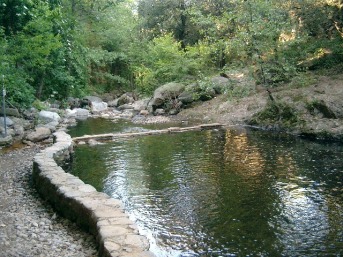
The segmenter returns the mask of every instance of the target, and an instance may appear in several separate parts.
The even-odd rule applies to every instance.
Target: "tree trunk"
[[[38,99],[41,99],[42,94],[44,86],[44,83],[45,71],[44,71],[40,78],[39,87],[37,92],[36,95]]]

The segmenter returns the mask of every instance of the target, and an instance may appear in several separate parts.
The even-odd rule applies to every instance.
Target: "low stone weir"
[[[137,227],[124,211],[120,201],[111,198],[106,194],[96,191],[95,188],[85,183],[78,178],[64,171],[60,166],[68,160],[72,151],[73,145],[71,137],[64,132],[56,132],[54,135],[54,144],[37,154],[34,159],[33,168],[33,180],[36,187],[41,196],[50,202],[57,211],[67,218],[75,222],[80,226],[94,235],[98,244],[99,252],[99,256],[108,257],[150,257],[154,256],[149,250],[149,244],[147,238],[139,234]]]
[[[195,126],[187,127],[172,127],[165,129],[140,132],[132,133],[113,133],[94,135],[88,135],[79,137],[75,137],[71,139],[76,143],[82,142],[86,142],[91,140],[104,141],[109,141],[114,140],[117,138],[121,138],[138,136],[151,135],[156,135],[166,133],[174,133],[190,131],[202,130],[209,129],[214,129],[223,127],[223,125],[218,123],[215,123],[211,124],[204,124]]]

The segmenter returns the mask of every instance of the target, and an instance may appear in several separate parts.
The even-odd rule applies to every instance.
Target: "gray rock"
[[[332,97],[328,99],[327,98],[325,102],[327,109],[327,113],[326,113],[329,117],[334,118],[342,119],[343,117],[343,104],[342,99],[339,98],[342,96],[338,95],[336,96],[330,96]]]
[[[141,110],[139,113],[139,115],[145,116],[149,115],[149,111],[147,110]]]
[[[71,109],[78,108],[79,108],[81,104],[80,102],[81,102],[79,98],[68,97],[67,100],[68,105]]]
[[[11,145],[13,141],[13,139],[11,135],[7,135],[6,137],[2,137],[2,135],[0,135],[0,146],[2,146]]]
[[[177,98],[185,89],[185,87],[184,85],[180,83],[176,83],[172,82],[173,83],[168,83],[160,87],[155,90],[153,98],[151,102],[152,102],[152,105],[158,107],[163,105],[166,100],[173,99]]]
[[[15,136],[22,137],[24,134],[24,127],[19,124],[15,124],[14,127]]]
[[[44,111],[40,111],[38,115],[39,120],[40,122],[45,124],[51,122],[56,121],[54,122],[59,122],[61,118],[56,112]]]
[[[146,110],[149,102],[151,100],[148,98],[144,98],[146,99],[142,99],[134,102],[132,105],[135,111],[137,111]]]
[[[180,109],[173,108],[173,110],[172,108],[169,112],[169,115],[175,115],[179,113],[180,111]]]
[[[124,94],[118,98],[117,106],[120,106],[126,104],[131,104],[135,101],[132,95],[132,93],[126,93]]]
[[[14,108],[5,108],[5,112],[7,116],[20,117],[21,117],[20,113],[19,113],[18,109]],[[4,109],[0,108],[0,114],[3,115],[4,113],[3,114],[3,110]]]
[[[116,99],[108,102],[108,107],[118,107],[118,103],[119,99]]]
[[[33,128],[34,127],[34,123],[32,121],[23,119],[23,118],[12,117],[12,119],[14,123],[14,129],[16,126],[20,126],[23,127],[24,130],[28,130]]]
[[[228,87],[229,83],[229,79],[221,76],[218,76],[211,78],[212,87],[215,91],[216,94],[220,94],[224,92],[226,87]]]
[[[123,111],[124,112],[120,114],[120,117],[125,119],[129,119],[133,117],[134,117],[135,113],[136,112],[132,109],[126,109]]]
[[[117,108],[120,110],[134,109],[134,107],[130,104],[124,104],[122,105],[121,105]]]
[[[76,118],[80,118],[85,117],[87,118],[90,114],[89,110],[81,108],[74,109],[76,110]]]
[[[188,104],[193,102],[194,101],[193,94],[194,93],[187,91],[185,91],[179,95],[178,100],[185,104]]]
[[[23,114],[24,118],[30,120],[34,120],[38,115],[38,110],[33,107],[29,109],[23,111]]]
[[[66,109],[66,117],[69,118],[75,118],[79,119],[88,118],[90,114],[89,110],[82,108],[75,108],[77,109],[69,110],[71,109]]]
[[[187,85],[185,92],[188,92],[192,94],[194,100],[200,100],[204,101],[212,99],[216,94],[216,92],[213,88],[213,84],[212,86],[211,84],[203,88],[198,85],[200,84],[194,83],[193,84]]]
[[[85,100],[89,102],[89,103],[94,102],[102,102],[102,99],[100,97],[94,96],[86,96],[82,99],[85,101]]]
[[[88,142],[89,146],[95,146],[101,144],[99,142],[94,139],[90,139]]]
[[[107,110],[108,106],[107,103],[103,102],[96,102],[92,101],[90,105],[91,106],[91,110],[93,113],[100,112]]]
[[[161,115],[165,114],[165,110],[161,108],[159,108],[155,110],[154,114],[157,115]]]
[[[35,130],[27,134],[26,139],[29,141],[33,142],[37,142],[41,141],[50,137],[51,133],[50,129],[45,127],[37,127]]]
[[[44,127],[50,129],[51,132],[55,132],[56,130],[56,128],[59,124],[59,122],[53,121],[46,124],[42,125],[39,126]]]
[[[205,101],[212,99],[216,94],[215,90],[212,88],[207,88],[207,89],[201,92],[200,91],[199,98],[200,100]]]
[[[13,126],[14,124],[14,122],[9,118],[7,116],[5,120],[4,117],[0,117],[0,126],[4,127],[5,122],[6,120],[6,126],[9,127]]]

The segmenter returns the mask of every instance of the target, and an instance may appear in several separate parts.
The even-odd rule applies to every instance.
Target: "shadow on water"
[[[72,172],[88,183],[94,185],[97,189],[123,201],[128,212],[151,242],[151,249],[158,256],[278,256],[338,256],[343,254],[343,145],[317,143],[275,133],[239,129],[233,130],[205,131],[143,137],[122,140],[93,147],[80,146],[76,148]]]

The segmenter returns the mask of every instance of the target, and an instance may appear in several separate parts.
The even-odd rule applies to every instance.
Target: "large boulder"
[[[15,124],[13,129],[14,131],[14,136],[21,139],[23,138],[25,132],[24,127],[19,124]]]
[[[35,120],[37,118],[38,114],[39,111],[36,108],[32,107],[29,109],[27,109],[23,111],[23,117],[28,120]]]
[[[183,92],[179,95],[178,100],[182,102],[184,104],[188,104],[193,102],[194,101],[194,97],[193,94],[195,94],[189,91],[185,91]]]
[[[18,110],[19,109],[13,108],[5,108],[5,112],[7,116],[19,117],[21,116]],[[0,108],[0,115],[4,115],[3,108]]]
[[[78,108],[81,106],[81,102],[79,98],[68,97],[67,100],[68,105],[71,109]]]
[[[25,130],[28,130],[34,128],[34,122],[32,121],[21,118],[12,117],[11,119],[12,119],[14,123],[14,128],[17,129],[15,128],[19,126],[21,127]]]
[[[341,98],[341,94],[339,94],[335,95],[327,96],[327,98],[318,102],[319,106],[321,103],[322,107],[323,108],[317,108],[328,118],[335,118],[342,119],[343,117],[343,103]]]
[[[187,86],[185,91],[191,93],[193,98],[193,99],[197,100],[206,101],[212,99],[216,94],[215,90],[213,89],[213,85],[211,84],[204,86],[202,86],[197,83],[194,83]]]
[[[72,110],[70,109],[66,109],[66,117],[69,118],[84,119],[88,118],[90,114],[89,110],[81,108],[76,108]]]
[[[81,105],[81,107],[88,106],[90,107],[92,113],[98,113],[104,111],[108,109],[108,105],[107,103],[102,101],[102,99],[96,96],[87,96],[83,98]]]
[[[54,122],[58,122],[62,119],[61,118],[56,112],[46,111],[42,110],[44,111],[40,111],[38,115],[39,121],[41,123],[48,124],[46,123]]]
[[[39,125],[37,126],[42,127],[49,128],[51,132],[55,132],[57,127],[59,124],[59,122],[53,121],[51,122],[43,125]]]
[[[117,105],[118,106],[120,106],[126,104],[131,104],[135,101],[132,93],[126,93],[122,95],[118,98]]]
[[[94,102],[102,102],[102,99],[100,97],[94,96],[85,96],[84,98],[83,96],[83,101],[88,101],[89,103]]]
[[[132,105],[135,111],[137,111],[146,110],[149,102],[151,100],[148,98],[144,98],[146,99],[142,99],[134,102]]]
[[[108,102],[108,107],[118,107],[119,98],[112,100]]]
[[[125,104],[118,106],[118,109],[121,111],[129,109],[134,109],[134,107],[130,104]]]
[[[91,111],[92,113],[96,113],[104,111],[108,109],[108,106],[106,102],[91,102],[90,107],[91,105]]]
[[[50,129],[45,127],[37,127],[35,130],[27,134],[26,139],[29,141],[33,142],[37,142],[41,141],[50,137],[51,133]]]
[[[87,96],[83,97],[83,98],[80,103],[80,107],[82,108],[88,106],[88,107],[92,105],[92,103],[99,103],[103,102],[101,98],[96,96]]]
[[[229,85],[229,79],[222,76],[216,76],[212,78],[211,79],[212,87],[214,90],[216,94],[220,94],[224,92],[225,90]]]
[[[184,85],[180,83],[171,82],[173,83],[168,83],[164,85],[163,85],[155,90],[153,98],[151,102],[152,106],[158,107],[163,105],[168,100],[177,98],[185,89],[185,85]]]

